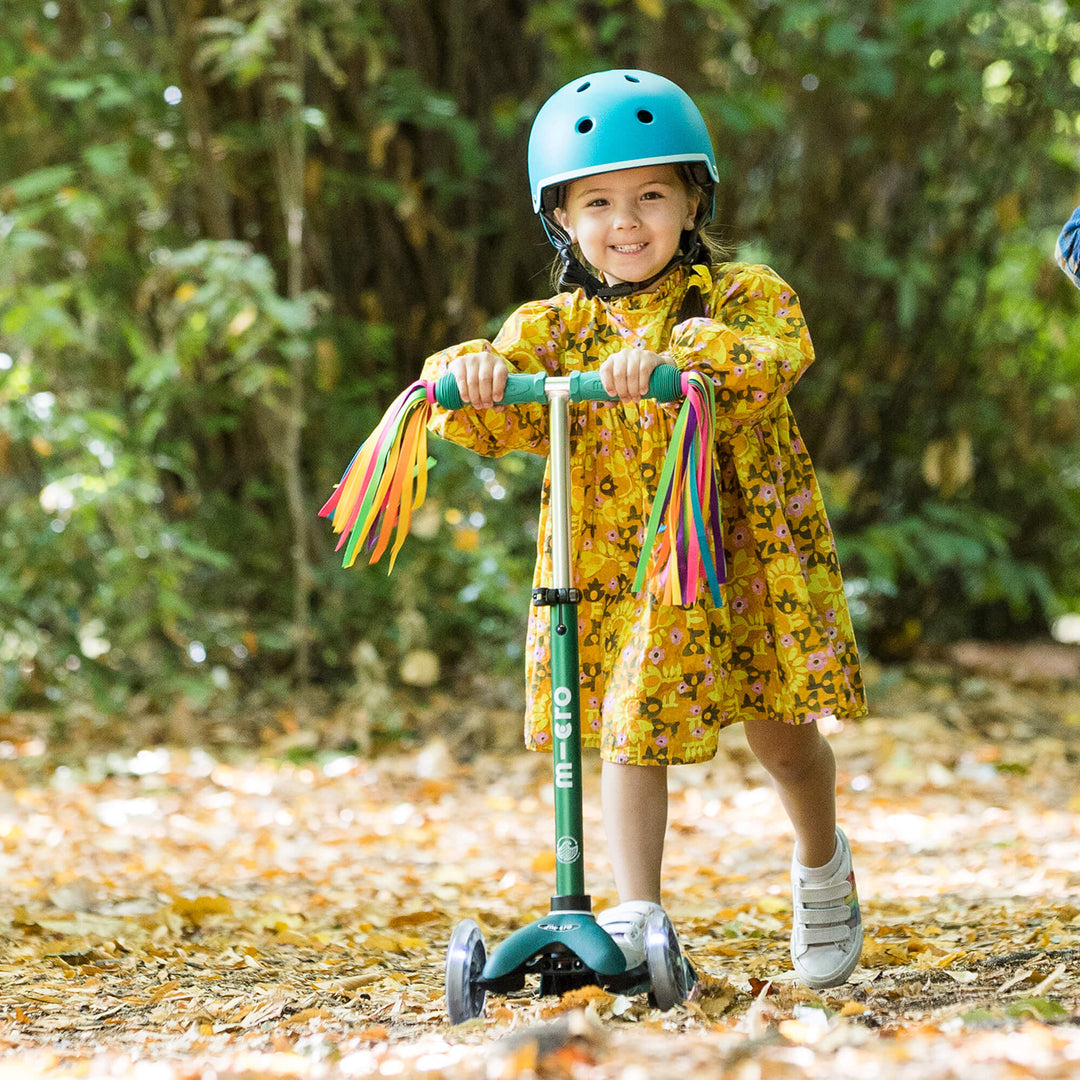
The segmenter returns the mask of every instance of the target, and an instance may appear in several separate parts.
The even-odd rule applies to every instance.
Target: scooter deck
[[[625,970],[625,959],[621,950],[608,933],[598,925],[592,914],[570,911],[554,911],[517,930],[494,950],[486,963],[483,973],[484,980],[494,980],[520,968],[532,958],[555,946],[560,946],[577,957],[590,971],[603,976],[622,974]]]
[[[523,989],[527,974],[539,974],[541,982],[540,991],[542,996],[596,984],[606,991],[632,996],[652,990],[648,964],[644,962],[631,969],[626,969],[623,952],[590,913],[561,911],[551,912],[516,931],[495,948],[485,965],[477,985],[492,993],[505,993]],[[681,957],[687,988],[696,983],[696,974],[687,960]]]

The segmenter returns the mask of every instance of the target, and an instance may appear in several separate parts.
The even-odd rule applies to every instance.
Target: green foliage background
[[[673,77],[697,99],[712,129],[723,174],[716,214],[719,236],[739,257],[770,262],[799,289],[820,357],[793,402],[824,482],[865,650],[888,660],[927,640],[1036,633],[1080,599],[1080,301],[1050,260],[1055,234],[1080,196],[1080,19],[1063,0],[731,0],[321,0],[13,0],[0,32],[0,707],[79,702],[104,714],[122,713],[136,697],[144,707],[282,702],[300,683],[340,695],[372,666],[391,683],[399,661],[419,648],[438,653],[445,672],[518,673],[533,551],[539,462],[518,458],[482,462],[440,445],[432,500],[392,579],[375,570],[342,572],[316,511],[359,442],[432,350],[491,331],[517,302],[546,292],[550,250],[528,204],[524,149],[531,119],[546,96],[569,78],[605,66],[643,66]]]

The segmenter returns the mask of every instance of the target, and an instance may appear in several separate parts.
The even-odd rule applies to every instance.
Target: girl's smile
[[[689,191],[672,164],[644,166],[594,175],[570,182],[563,206],[554,210],[557,221],[581,250],[583,256],[603,277],[608,284],[643,281],[662,271],[678,249],[683,231],[693,228],[699,197]]]

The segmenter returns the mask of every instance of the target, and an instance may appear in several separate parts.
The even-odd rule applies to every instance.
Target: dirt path
[[[971,676],[904,684],[887,695],[889,714],[831,734],[840,765],[840,812],[853,844],[866,926],[864,961],[848,986],[817,995],[792,982],[787,955],[790,839],[773,792],[734,734],[716,763],[675,772],[667,869],[668,908],[702,980],[687,1008],[664,1016],[645,1002],[587,990],[567,999],[489,999],[486,1018],[451,1030],[444,1017],[441,961],[450,929],[464,915],[478,919],[490,945],[544,910],[554,882],[548,761],[531,755],[493,756],[460,766],[443,743],[370,761],[331,754],[301,766],[242,756],[227,763],[197,751],[155,750],[50,772],[14,742],[0,742],[0,926],[0,1077],[136,1077],[142,1080],[279,1077],[574,1077],[632,1080],[663,1076],[964,1078],[1070,1077],[1080,1073],[1080,852],[1075,743],[1080,707],[1068,687],[1034,693]],[[586,818],[587,878],[598,906],[613,901],[595,802],[595,768],[590,768]]]

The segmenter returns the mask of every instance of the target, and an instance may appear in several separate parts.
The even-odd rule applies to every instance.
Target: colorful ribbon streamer
[[[323,517],[331,517],[334,533],[342,535],[335,550],[345,547],[343,566],[351,567],[361,549],[370,551],[369,564],[375,564],[386,550],[396,526],[396,537],[390,552],[388,573],[392,570],[398,553],[408,533],[413,511],[423,503],[427,486],[427,422],[432,412],[428,384],[418,380],[405,389],[391,405],[374,431],[355,454],[332,495],[318,513]]]
[[[663,604],[683,606],[697,601],[699,583],[707,582],[714,605],[722,606],[721,583],[726,580],[720,503],[713,448],[715,399],[712,381],[700,372],[683,373],[685,395],[666,455],[651,512],[633,586],[636,593],[642,590],[650,562],[655,561],[654,572]]]

